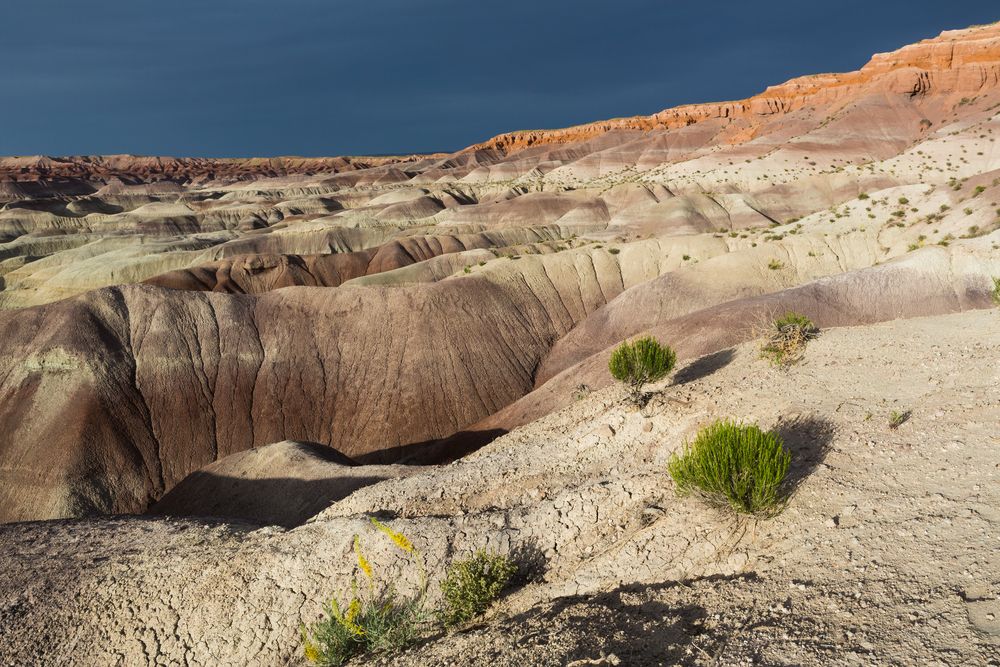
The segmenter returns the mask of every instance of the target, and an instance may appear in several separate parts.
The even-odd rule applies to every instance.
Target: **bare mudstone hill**
[[[391,664],[891,664],[1000,665],[1000,440],[1000,145],[1000,24],[957,30],[874,57],[857,72],[801,77],[740,101],[695,105],[568,128],[507,133],[453,154],[377,157],[225,159],[114,156],[0,157],[0,665],[285,664],[301,662],[299,624],[317,619],[321,603],[350,589],[356,533],[390,581],[415,584],[398,555],[369,537],[374,514],[407,533],[424,554],[433,593],[449,559],[485,545],[532,567],[487,619],[462,632],[430,637]],[[770,521],[740,522],[676,495],[664,467],[671,453],[711,419],[735,417],[778,429],[792,449],[795,492],[785,513]],[[676,349],[680,366],[641,412],[629,407],[607,371],[614,345],[648,333]],[[761,326],[789,310],[808,315],[822,330],[799,365],[780,371],[758,357]]]

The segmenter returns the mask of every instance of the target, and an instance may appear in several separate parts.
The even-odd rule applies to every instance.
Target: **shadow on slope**
[[[725,639],[711,634],[703,625],[709,614],[705,607],[697,604],[671,605],[656,599],[663,592],[678,586],[687,586],[686,581],[647,585],[626,585],[598,595],[559,598],[544,609],[534,609],[512,617],[505,628],[505,634],[517,640],[518,649],[551,643],[573,642],[563,657],[565,664],[679,665],[693,664],[695,655],[702,651],[714,652]],[[744,582],[756,580],[756,574],[706,577],[701,581],[722,582]],[[610,662],[612,654],[621,662]]]
[[[289,478],[253,479],[222,476],[197,470],[148,511],[152,515],[240,520],[263,525],[276,525],[291,528],[302,524],[334,503],[361,488],[392,478],[388,475],[330,477],[320,480],[308,480]]]
[[[232,454],[188,475],[148,510],[150,514],[191,517],[212,517],[291,527],[297,526],[360,488],[388,479],[402,477],[412,472],[405,466],[362,466],[329,447],[313,443],[287,441]]]
[[[354,457],[356,463],[365,465],[382,464],[430,465],[451,463],[479,449],[507,433],[506,429],[485,429],[460,431],[444,439],[436,439],[383,449]]]
[[[814,472],[823,462],[831,446],[835,430],[833,422],[824,418],[812,415],[805,415],[783,420],[773,429],[782,439],[787,450],[791,453],[792,459],[788,476],[785,483],[789,497],[793,496],[804,480]]]
[[[678,371],[674,376],[673,385],[679,385],[702,379],[728,365],[734,358],[735,354],[733,349],[724,349],[698,358]]]

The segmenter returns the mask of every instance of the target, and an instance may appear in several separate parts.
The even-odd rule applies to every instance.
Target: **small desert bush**
[[[808,317],[793,312],[789,312],[774,320],[767,329],[761,351],[761,356],[771,361],[773,365],[784,366],[790,365],[801,359],[807,342],[818,335],[818,329]]]
[[[449,628],[465,623],[482,614],[500,595],[517,569],[507,556],[490,552],[482,549],[475,552],[470,558],[453,562],[447,569],[445,578],[440,585],[443,597],[440,617],[445,626]]]
[[[994,302],[997,306],[1000,306],[1000,277],[992,277],[993,287],[991,293],[992,298]]]
[[[673,453],[667,467],[680,495],[698,495],[715,505],[729,507],[737,513],[768,516],[780,511],[783,499],[782,488],[790,466],[791,457],[777,434],[763,431],[755,424],[744,425],[733,421],[717,421],[699,432],[692,443],[686,443],[681,454]]]
[[[676,353],[668,346],[661,345],[655,338],[647,336],[621,343],[612,353],[609,362],[610,373],[615,379],[626,384],[629,388],[633,402],[640,402],[642,388],[646,383],[660,380],[667,376],[676,364]]]
[[[780,270],[784,268],[784,264],[782,261],[775,259],[771,259],[768,264],[768,268],[771,270]]]
[[[893,430],[897,429],[908,420],[911,414],[910,411],[899,412],[894,410],[889,414],[889,428]]]
[[[326,607],[326,616],[309,627],[301,626],[305,657],[311,663],[323,666],[339,666],[356,656],[367,654],[389,654],[400,650],[416,641],[421,635],[430,617],[425,601],[427,588],[425,569],[421,555],[405,535],[372,518],[372,525],[385,535],[418,566],[420,574],[420,587],[413,596],[401,596],[390,586],[378,587],[372,565],[363,554],[359,537],[355,535],[354,548],[358,568],[364,576],[361,585],[355,577],[348,603],[344,607],[334,598]]]
[[[339,666],[356,656],[366,654],[389,654],[401,650],[418,639],[427,616],[420,601],[412,598],[400,598],[389,590],[370,596],[353,597],[347,609],[342,609],[335,599],[326,608],[328,617],[314,624],[308,631],[303,630],[303,636],[305,657],[313,664],[325,666]]]

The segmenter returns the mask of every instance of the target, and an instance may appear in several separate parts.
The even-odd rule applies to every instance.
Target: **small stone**
[[[647,433],[652,431],[653,429],[653,423],[650,421],[646,421],[643,426],[643,431]]]

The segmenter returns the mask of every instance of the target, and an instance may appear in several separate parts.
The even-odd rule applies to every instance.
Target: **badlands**
[[[433,634],[386,665],[803,664],[1000,665],[1000,203],[1000,23],[954,31],[875,57],[857,72],[797,78],[743,101],[687,106],[559,130],[511,132],[450,155],[242,160],[106,157],[0,158],[0,663],[12,665],[295,665],[304,661],[299,626],[319,619],[323,604],[351,589],[354,535],[362,536],[371,559],[404,589],[418,584],[399,552],[374,537],[368,518],[375,515],[414,540],[436,585],[449,559],[484,546],[516,559],[524,575],[483,620],[458,632]],[[780,432],[792,455],[792,494],[784,512],[770,520],[741,520],[674,492],[665,462],[706,423],[728,416]],[[648,332],[678,351],[678,369],[636,410],[607,372],[610,351],[623,340]],[[806,314],[822,329],[798,365],[777,369],[759,356],[760,324],[789,310]]]

